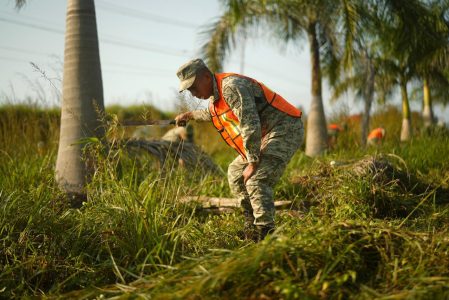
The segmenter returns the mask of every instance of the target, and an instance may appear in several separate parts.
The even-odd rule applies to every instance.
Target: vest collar
[[[216,81],[215,74],[213,74],[213,95],[208,99],[212,102],[218,101],[217,100],[221,97],[218,95],[220,95],[218,90],[218,86]]]

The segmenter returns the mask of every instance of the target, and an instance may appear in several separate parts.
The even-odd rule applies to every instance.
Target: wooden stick
[[[192,202],[200,204],[202,208],[208,208],[206,209],[215,208],[237,208],[241,206],[238,200],[234,198],[211,197],[205,196],[186,196],[179,199],[180,203],[188,203]],[[293,201],[285,200],[274,201],[275,208],[280,209],[284,209],[289,208]]]

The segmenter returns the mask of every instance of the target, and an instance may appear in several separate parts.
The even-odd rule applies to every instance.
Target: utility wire
[[[99,38],[99,41],[105,43],[137,50],[142,50],[161,54],[182,57],[188,57],[189,52],[185,50],[168,49],[161,46],[148,44],[143,44],[139,42],[127,41],[117,39],[109,38]],[[55,33],[64,35],[66,33],[64,31],[33,23],[25,22],[17,20],[13,20],[5,18],[0,16],[0,22],[4,22],[26,27],[40,30]]]
[[[129,70],[127,71],[123,71],[128,73],[132,72],[134,75],[139,73],[143,75],[153,71],[161,72],[158,74],[163,75],[172,73],[172,70],[162,69],[157,69],[150,67],[146,67],[134,65],[123,64],[112,62],[101,62],[103,71],[104,69],[112,66],[124,68]],[[4,50],[38,55],[43,56],[49,56],[48,54],[41,52],[34,51],[7,46],[0,46],[0,50]],[[265,73],[274,73],[270,70],[256,66],[250,65],[253,69],[261,71]],[[283,76],[282,80],[287,80],[293,84],[297,85],[302,84],[295,80],[284,77]],[[277,75],[276,76],[277,78],[281,78]],[[133,71],[129,71],[130,68]],[[120,71],[115,71],[118,72]]]
[[[189,52],[186,50],[179,50],[164,48],[162,48],[159,46],[147,44],[140,45],[140,43],[138,42],[125,41],[115,40],[107,38],[100,38],[99,40],[102,42],[109,44],[130,48],[130,49],[141,50],[158,53],[161,54],[174,56],[181,57],[189,57]]]
[[[134,74],[139,72],[142,73],[148,72],[146,73],[153,72],[159,72],[158,74],[162,75],[167,74],[171,74],[173,71],[166,69],[157,69],[150,67],[146,67],[134,65],[123,64],[112,62],[101,62],[103,70],[109,67],[115,67],[129,69],[133,70]],[[17,53],[18,52],[37,55],[42,56],[49,56],[48,54],[41,52],[33,51],[14,47],[4,46],[0,46],[0,50],[13,51]],[[28,62],[17,58],[12,58],[10,59],[23,62]],[[126,69],[125,72],[129,72]],[[124,70],[119,70],[122,71]]]
[[[42,25],[37,24],[33,24],[17,20],[6,19],[6,18],[0,16],[0,21],[13,24],[27,27],[41,30],[45,31],[64,35],[64,31],[62,30],[52,28]]]
[[[189,57],[189,51],[185,50],[171,49],[165,46],[150,44],[138,41],[124,40],[112,35],[103,34],[99,37],[99,41],[109,44],[141,50],[159,53],[161,54],[172,55],[180,57]],[[39,23],[30,22],[26,22],[18,20],[7,18],[0,16],[0,21],[11,23],[22,26],[39,29],[44,31],[56,33],[65,35],[65,31],[56,29],[43,24],[43,23],[52,24],[40,19],[31,17],[26,15],[27,19],[33,19]],[[0,11],[2,13],[10,16],[14,15],[9,13]],[[58,26],[60,25],[53,24],[53,26]]]
[[[24,63],[29,63],[29,61],[17,58],[8,57],[2,56],[0,56],[0,60],[12,61]]]
[[[107,67],[101,69],[104,70],[102,71],[109,73],[128,74],[130,74],[143,77],[153,76],[154,77],[171,77],[175,78],[175,75],[171,72],[162,73],[147,71],[137,71],[139,70],[134,71],[130,70],[110,69]]]
[[[140,76],[138,77],[145,76],[145,77],[152,76],[158,77],[165,76],[173,76],[168,70],[167,73],[159,73],[151,72],[151,70],[147,71],[138,71],[122,70],[110,69],[106,66],[105,68],[102,68],[102,72],[109,73],[114,73],[131,75]],[[25,59],[21,59],[12,57],[0,56],[0,60],[8,61],[12,61],[22,63],[29,64],[32,62],[30,61]]]
[[[22,18],[20,19],[25,19],[28,21],[33,21],[37,22],[42,25],[48,26],[51,28],[59,28],[63,29],[65,28],[64,24],[65,20],[63,18],[61,23],[49,22],[48,20],[39,18],[28,14],[19,13],[21,14],[13,13],[9,12],[11,11],[4,11],[0,10],[0,14],[4,14],[4,17],[9,17],[15,19]]]
[[[163,46],[154,45],[150,44],[143,44],[140,42],[120,40],[111,36],[108,38],[99,38],[100,42],[113,45],[122,47],[126,47],[135,50],[140,50],[152,52],[166,55],[189,58],[193,53],[190,53],[186,50],[180,50],[164,48]],[[49,27],[44,25],[16,20],[8,19],[0,16],[0,22],[4,22],[26,27],[40,30],[64,35],[65,31]],[[272,74],[274,70],[269,70],[261,67],[250,64],[246,65],[252,68],[263,72]],[[276,75],[277,78],[281,78],[297,85],[304,85],[300,82],[283,76]],[[39,19],[33,18],[37,21]]]
[[[148,12],[130,8],[129,7],[121,6],[104,1],[99,0],[97,3],[96,7],[112,12],[126,16],[132,17],[140,19],[147,21],[155,22],[178,27],[183,28],[192,28],[196,29],[201,25],[188,22],[170,18],[165,17]]]
[[[20,52],[24,53],[37,55],[44,56],[51,56],[51,54],[46,53],[42,52],[34,51],[26,49],[19,48],[7,46],[0,46],[0,50],[12,51],[16,52]]]

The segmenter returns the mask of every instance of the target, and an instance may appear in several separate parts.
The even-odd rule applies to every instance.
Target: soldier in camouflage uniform
[[[221,80],[221,94],[224,100],[240,122],[238,126],[247,158],[240,155],[228,166],[228,179],[231,190],[241,202],[245,217],[245,228],[246,236],[258,240],[262,239],[274,229],[274,218],[275,212],[273,194],[273,188],[279,180],[291,158],[302,144],[304,131],[302,122],[299,117],[293,117],[267,104],[264,93],[260,85],[256,81],[237,75],[229,76]],[[180,92],[186,89],[190,91],[193,96],[203,99],[208,99],[212,103],[220,98],[220,93],[216,78],[199,58],[188,62],[179,68],[177,74],[181,81]],[[211,120],[211,113],[210,108],[181,114],[176,117],[177,122],[193,120]]]

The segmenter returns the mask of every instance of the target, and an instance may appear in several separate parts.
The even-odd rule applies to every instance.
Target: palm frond
[[[227,54],[230,50],[234,44],[234,30],[231,26],[230,17],[228,14],[225,14],[217,21],[211,25],[210,24],[209,29],[202,32],[202,34],[206,41],[202,47],[202,52],[206,63],[209,67],[212,72],[219,72],[222,70],[223,64]]]
[[[334,86],[332,92],[331,97],[331,101],[335,101],[343,95],[349,91],[353,91],[355,92],[357,97],[361,97],[362,95],[362,86],[364,82],[364,81],[361,76],[350,76],[352,77],[347,77]]]
[[[264,14],[265,7],[260,1],[250,0],[230,0],[226,1],[222,1],[225,7],[225,11],[219,20],[210,25],[209,28],[202,32],[204,42],[201,48],[204,58],[212,72],[218,72],[222,70],[225,59],[228,54],[236,45],[237,36],[246,31],[244,30],[238,31],[239,28],[248,29],[246,28],[256,27],[261,21]]]
[[[342,23],[343,21],[342,27],[344,30],[344,49],[343,64],[346,69],[351,69],[353,64],[354,47],[355,39],[357,35],[357,29],[361,14],[360,13],[360,7],[357,2],[350,0],[342,0],[342,10],[343,14]]]

